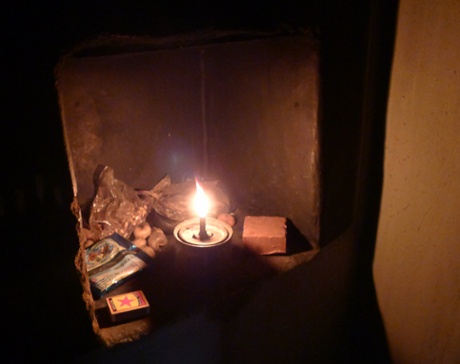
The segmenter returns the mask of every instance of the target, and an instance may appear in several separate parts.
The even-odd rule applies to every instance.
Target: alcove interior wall
[[[93,176],[98,165],[106,165],[114,169],[115,176],[137,189],[150,189],[167,173],[175,183],[197,175],[207,179],[220,180],[236,207],[250,214],[286,216],[311,243],[317,245],[319,238],[320,190],[319,185],[319,142],[318,127],[319,71],[318,48],[316,41],[309,34],[281,35],[238,35],[231,37],[194,37],[173,41],[110,37],[82,47],[63,60],[58,69],[58,85],[67,149],[75,196],[83,210],[89,205],[94,193]]]

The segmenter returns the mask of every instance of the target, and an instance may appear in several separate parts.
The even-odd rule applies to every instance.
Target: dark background
[[[117,34],[162,36],[204,29],[256,29],[275,30],[281,28],[309,27],[319,32],[323,44],[324,66],[338,58],[347,68],[350,80],[364,80],[370,2],[349,1],[234,1],[230,2],[203,1],[182,3],[171,1],[83,1],[6,1],[1,4],[1,68],[3,96],[1,106],[0,222],[3,253],[2,321],[7,337],[1,346],[6,352],[7,362],[27,359],[33,362],[65,362],[98,348],[82,298],[80,285],[73,261],[78,248],[78,241],[75,229],[76,221],[70,211],[72,192],[62,133],[57,94],[54,85],[54,70],[61,56],[77,44],[101,34]],[[356,160],[358,156],[359,135],[350,131],[348,146],[340,146],[348,131],[359,129],[361,121],[350,117],[348,125],[337,127],[334,123],[337,115],[351,115],[361,108],[363,86],[353,88],[356,95],[345,102],[339,98],[334,102],[328,102],[334,95],[349,92],[350,85],[336,84],[332,73],[324,72],[323,106],[332,105],[323,110],[325,122],[323,126],[332,143],[338,143],[339,147],[335,153],[331,148],[324,156],[325,162],[333,161],[339,170],[326,170],[323,178],[343,176],[341,189],[332,184],[327,188],[330,192],[325,200],[325,209],[331,211],[329,218],[338,222],[329,232],[331,238],[339,233],[350,223],[354,197],[343,197],[343,190],[354,190],[357,183]],[[338,210],[333,207],[338,198],[343,200]],[[339,163],[348,157],[352,162]],[[372,255],[372,246],[365,252]]]

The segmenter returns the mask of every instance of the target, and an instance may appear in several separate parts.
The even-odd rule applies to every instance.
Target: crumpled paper
[[[150,213],[154,211],[157,217],[157,226],[168,232],[177,224],[187,219],[197,217],[193,207],[193,199],[196,193],[196,180],[189,180],[179,183],[172,183],[169,174],[164,177],[150,190],[137,191],[122,181],[115,178],[113,169],[105,166],[99,176],[97,183],[97,193],[92,203],[89,220],[89,230],[86,234],[94,240],[99,240],[117,233],[128,240],[136,227],[145,221]],[[220,213],[229,212],[232,207],[228,196],[219,185],[219,181],[206,181],[199,182],[211,203],[208,216],[217,217]]]
[[[190,218],[198,216],[194,208],[193,200],[196,194],[196,182],[193,180],[188,180],[182,183],[170,184],[163,188],[159,197],[154,203],[153,207],[156,212],[162,216],[178,223]],[[210,202],[208,216],[216,217],[220,213],[229,211],[231,206],[230,201],[227,195],[219,186],[219,181],[208,181],[204,182],[199,182]]]
[[[149,201],[142,200],[134,189],[122,181],[115,178],[113,168],[105,167],[99,175],[97,193],[92,203],[89,221],[89,228],[91,235],[95,235],[102,239],[111,235],[116,232],[125,238],[129,238],[136,226],[145,221],[150,210]]]
[[[179,223],[190,218],[198,216],[194,208],[193,200],[196,194],[196,181],[191,179],[180,183],[172,183],[168,174],[151,190],[147,191],[139,191],[137,192],[145,198],[149,198],[152,209],[153,219],[153,223],[160,228],[166,233],[172,233],[175,226]],[[210,209],[207,216],[216,217],[221,213],[231,211],[231,203],[228,196],[221,187],[219,181],[211,181],[199,182],[210,202]]]

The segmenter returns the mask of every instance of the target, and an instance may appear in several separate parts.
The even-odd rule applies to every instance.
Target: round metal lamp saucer
[[[229,241],[233,234],[233,230],[230,225],[218,219],[206,217],[206,231],[209,237],[205,240],[199,240],[200,224],[199,218],[188,219],[178,224],[175,228],[173,233],[176,239],[183,244],[190,246],[204,248],[217,246],[225,243]]]

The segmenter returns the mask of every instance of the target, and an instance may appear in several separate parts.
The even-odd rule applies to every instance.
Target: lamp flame
[[[197,193],[196,193],[194,201],[194,207],[199,217],[204,218],[208,214],[209,208],[209,201],[203,189],[197,181],[196,183]]]

